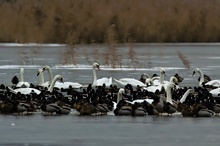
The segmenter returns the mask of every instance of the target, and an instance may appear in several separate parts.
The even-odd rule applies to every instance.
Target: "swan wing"
[[[157,89],[158,90],[161,91],[163,86],[161,85],[157,85],[159,86],[153,86],[145,87],[144,89],[150,92],[151,92],[155,93]]]
[[[213,95],[211,96],[218,97],[218,94],[220,94],[220,88],[216,88],[216,89],[211,90],[208,92],[212,94]]]
[[[32,88],[20,88],[13,90],[17,93],[20,92],[23,94],[30,94],[32,91],[36,93],[36,94],[40,94],[41,92],[42,91]]]
[[[70,85],[71,86],[73,87],[71,88],[77,89],[82,87],[82,85],[76,82],[66,82],[58,84],[62,87],[62,85],[64,89],[68,89]]]
[[[114,81],[121,85],[121,86],[125,86],[129,83],[121,81],[114,78]]]
[[[112,83],[112,77],[108,78],[104,77],[102,78],[97,80],[97,84],[98,86],[102,86],[104,83],[106,86],[110,86]]]
[[[151,99],[138,99],[131,102],[133,105],[135,102],[140,103],[144,102],[145,101],[149,103],[149,104],[153,104],[151,103],[155,100]]]
[[[23,87],[24,86],[28,88],[30,87],[30,84],[27,82],[20,82],[15,86],[18,87]]]
[[[146,87],[146,84],[145,84],[138,80],[131,78],[124,78],[120,79],[121,82],[125,82],[127,84],[131,84],[131,85],[136,87],[138,85],[141,87]]]
[[[208,82],[204,85],[210,85],[215,87],[219,87],[220,85],[220,80],[212,80]]]

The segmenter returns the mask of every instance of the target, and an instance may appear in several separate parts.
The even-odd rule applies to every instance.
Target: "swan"
[[[141,87],[146,87],[146,84],[145,84],[140,81],[133,78],[122,78],[118,80],[114,78],[114,82],[115,81],[120,85],[124,87],[125,86],[128,84],[129,84],[134,87],[140,86]]]
[[[41,91],[34,88],[21,88],[13,89],[10,87],[8,87],[11,92],[15,94],[17,94],[19,92],[22,94],[26,94],[24,95],[29,94],[35,92],[33,93],[40,94],[41,92]]]
[[[146,73],[142,74],[140,79],[139,79],[142,83],[146,84],[146,79],[150,78],[151,77],[147,74]]]
[[[24,82],[24,68],[20,68],[20,82],[17,82],[19,83],[15,86],[18,87],[28,87],[26,88],[30,87],[30,84],[28,82]]]
[[[166,103],[165,103],[163,108],[166,113],[167,113],[169,114],[167,115],[172,114],[176,112],[176,109],[173,104],[171,90],[175,85],[176,84],[170,83],[169,83],[167,87],[166,94],[167,98],[166,99]]]
[[[66,89],[68,89],[70,85],[71,86],[73,87],[71,88],[78,89],[82,87],[82,85],[76,82],[67,82],[61,83],[63,84],[56,82],[54,87],[61,89],[61,88]],[[47,87],[49,87],[51,85],[53,77],[52,71],[50,66],[46,65],[47,66],[44,66],[40,72],[39,72],[39,70],[37,75],[41,74],[40,73],[41,72],[45,72],[43,71],[47,70],[49,74],[49,81],[42,84],[42,86]]]
[[[183,95],[179,101],[180,102],[177,102],[176,108],[178,112],[182,112],[183,110],[186,106],[187,105],[183,104],[189,94],[192,93],[193,90],[191,88],[187,90]]]
[[[48,87],[48,91],[52,92],[54,87],[55,87],[55,84],[58,80],[63,83],[63,77],[60,75],[56,75],[53,79],[49,88]]]
[[[103,86],[104,83],[106,87],[110,87],[111,84],[112,86],[112,77],[109,78],[109,79],[105,77],[101,78],[102,79],[97,79],[96,69],[100,70],[100,68],[98,67],[100,67],[99,63],[95,62],[94,62],[92,66],[93,72],[93,82],[92,87],[101,86]]]
[[[41,92],[41,91],[34,88],[19,88],[15,89],[15,90],[10,87],[8,87],[12,93],[18,94],[16,93],[20,92],[22,94],[29,94],[35,92],[36,94],[40,94]],[[62,82],[63,82],[63,79],[61,75],[56,75],[52,81],[51,85],[48,89],[48,91],[52,92],[56,81],[58,80]]]
[[[154,85],[157,86],[163,84],[164,82],[165,70],[162,68],[160,68],[160,75],[158,78],[157,76],[153,77]],[[160,80],[155,80],[158,79]]]
[[[151,84],[152,85],[144,88],[144,89],[150,92],[153,92],[154,93],[158,90],[161,92],[164,87],[165,91],[166,91],[167,88],[169,84],[169,83],[173,83],[174,84],[178,83],[178,79],[174,76],[171,76],[170,79],[170,81],[164,81],[164,83],[160,84],[156,85],[158,86],[154,85],[153,79],[154,80],[156,78],[157,80],[157,77],[154,77],[151,79],[146,79],[146,82]],[[178,88],[180,87],[176,86],[174,87]]]
[[[42,86],[44,85],[44,78],[43,71],[40,67],[38,70],[38,72],[37,76],[39,76],[39,84],[37,85]]]
[[[202,87],[203,87],[203,83],[204,81],[205,85],[216,87],[220,87],[220,80],[211,80],[205,83],[205,76],[201,69],[197,68],[196,67],[193,71],[193,75],[198,72],[200,76],[199,82],[199,86]]]

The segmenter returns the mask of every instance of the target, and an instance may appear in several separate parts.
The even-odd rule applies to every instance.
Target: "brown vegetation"
[[[114,24],[114,30],[117,37],[117,42],[122,43],[127,42],[129,34],[136,42],[216,42],[220,41],[220,1],[218,0],[135,0],[64,0],[55,0],[51,1],[47,0],[0,0],[0,29],[0,42],[16,42],[25,43],[29,42],[42,43],[94,43],[108,43],[106,40],[106,34],[109,34],[109,28]]]

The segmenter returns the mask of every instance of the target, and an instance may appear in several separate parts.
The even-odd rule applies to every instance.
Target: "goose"
[[[82,87],[82,85],[76,82],[65,82],[61,84],[57,82],[54,87],[61,89],[61,88],[66,89],[67,89],[71,86],[73,87],[71,88],[78,89]],[[47,87],[49,87],[51,84],[53,77],[52,71],[50,66],[46,65],[47,66],[44,66],[40,72],[38,70],[38,74],[37,75],[41,74],[40,73],[41,72],[45,72],[43,71],[47,70],[49,74],[49,81],[42,84],[42,86]]]
[[[29,83],[24,81],[24,68],[20,68],[20,82],[17,82],[19,83],[15,86],[18,87],[28,87],[26,88],[30,87],[30,84]]]
[[[197,68],[196,67],[193,71],[193,76],[195,73],[199,73],[200,77],[199,78],[199,86],[202,87],[203,87],[203,84],[207,86],[218,87],[220,87],[220,80],[210,80],[210,77],[207,81],[208,76],[207,78],[206,74],[205,76],[201,69]]]
[[[106,87],[110,87],[112,84],[112,77],[108,78],[104,77],[100,79],[97,79],[96,69],[100,70],[100,66],[98,62],[94,62],[92,66],[93,72],[93,82],[92,87],[101,86],[103,86],[104,83]]]

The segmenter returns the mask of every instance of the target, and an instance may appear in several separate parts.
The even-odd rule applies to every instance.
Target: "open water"
[[[124,77],[132,77],[138,79],[142,73],[147,73],[151,75],[154,73],[159,74],[159,67],[163,67],[166,71],[166,81],[172,75],[177,73],[185,79],[179,86],[198,86],[198,75],[192,76],[192,72],[195,67],[199,67],[208,75],[213,79],[220,79],[220,44],[212,43],[214,44],[134,44],[132,51],[133,57],[133,63],[129,51],[129,46],[123,45],[119,45],[114,55],[118,57],[120,61],[115,69],[105,64],[107,47],[102,45],[81,45],[74,49],[70,50],[65,45],[53,44],[0,44],[0,83],[11,85],[11,78],[15,75],[19,76],[19,71],[20,67],[25,67],[25,81],[38,84],[37,69],[45,65],[50,65],[53,70],[53,74],[61,74],[65,81],[72,81],[81,83],[85,85],[92,83],[93,78],[91,66],[94,61],[98,61],[101,65],[101,70],[97,72],[99,78],[104,77],[113,77],[117,79]],[[157,146],[161,145],[166,146],[182,146],[191,145],[198,146],[219,145],[220,141],[220,117],[217,116],[209,118],[185,118],[178,114],[171,116],[153,116],[137,117],[115,116],[111,114],[104,116],[91,116],[85,117],[77,116],[74,110],[70,115],[62,116],[43,116],[40,112],[30,116],[0,115],[0,145],[15,146],[114,146],[139,146],[146,145]],[[45,80],[48,80],[46,73]],[[73,55],[70,55],[72,51]]]

